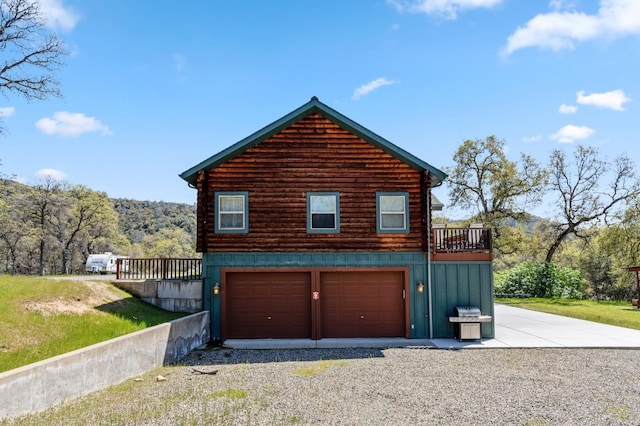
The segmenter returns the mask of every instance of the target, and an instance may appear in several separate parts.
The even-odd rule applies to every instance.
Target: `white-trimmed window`
[[[380,233],[408,233],[409,229],[408,197],[408,193],[376,193],[377,220],[377,231]]]
[[[216,200],[216,233],[248,233],[248,192],[218,192],[215,194]]]
[[[339,197],[339,193],[333,192],[311,192],[307,194],[307,229],[309,233],[340,233]]]

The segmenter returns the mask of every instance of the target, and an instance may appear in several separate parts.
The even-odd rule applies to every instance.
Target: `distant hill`
[[[160,201],[140,201],[128,199],[112,199],[114,206],[119,218],[119,225],[121,232],[127,236],[133,244],[140,242],[145,235],[152,235],[156,233],[161,229],[173,226],[181,228],[194,238],[196,230],[196,206],[188,204],[166,202]]]
[[[196,225],[196,205],[159,201],[141,201],[129,199],[111,198],[118,217],[120,230],[132,243],[139,243],[145,235],[153,235],[161,229],[174,226],[182,229],[195,239]],[[7,179],[0,179],[0,200],[7,197],[27,191],[30,187],[24,184]]]

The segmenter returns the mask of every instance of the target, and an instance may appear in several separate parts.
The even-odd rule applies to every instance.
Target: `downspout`
[[[441,185],[443,181],[440,181],[437,185],[428,187],[426,204],[427,208],[427,218],[426,222],[427,228],[427,247],[428,251],[427,260],[427,280],[428,302],[428,312],[429,334],[429,339],[432,339],[433,333],[432,298],[432,275],[431,271],[432,263],[431,226],[431,191],[432,189]]]
[[[428,338],[432,340],[433,332],[432,307],[432,297],[433,299],[432,291],[431,268],[431,258],[432,254],[431,239],[431,187],[427,187],[426,202],[426,206],[427,210],[426,214],[427,218],[426,220],[427,232],[427,287],[428,303],[427,310],[429,331]]]

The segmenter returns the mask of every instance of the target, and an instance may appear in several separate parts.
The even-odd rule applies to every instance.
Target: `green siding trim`
[[[479,307],[483,314],[494,316],[494,299],[492,262],[432,262],[431,267],[433,302],[433,328],[434,338],[450,338],[454,336],[454,325],[448,321],[448,315],[453,315],[455,306],[472,306]],[[483,338],[495,338],[495,318],[489,323],[482,323],[481,330]]]
[[[221,268],[347,268],[408,267],[409,271],[409,299],[411,338],[428,338],[428,292],[426,286],[427,280],[427,264],[424,252],[389,252],[379,253],[375,252],[339,253],[330,252],[310,253],[288,253],[205,253],[202,260],[205,285],[205,291],[204,307],[211,311],[212,327],[212,339],[217,340],[221,339],[221,295],[213,295],[213,287],[216,282],[221,282]],[[423,293],[417,292],[417,281],[421,281],[426,285]]]

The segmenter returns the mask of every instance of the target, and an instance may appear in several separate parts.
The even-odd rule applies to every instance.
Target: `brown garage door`
[[[310,272],[228,272],[226,276],[226,322],[227,338],[309,338],[311,334]]]
[[[395,271],[368,271],[364,272],[325,272],[321,274],[321,337],[338,337],[342,338],[361,337],[401,337],[405,336],[404,303],[403,293],[404,285],[404,277],[403,272]]]

